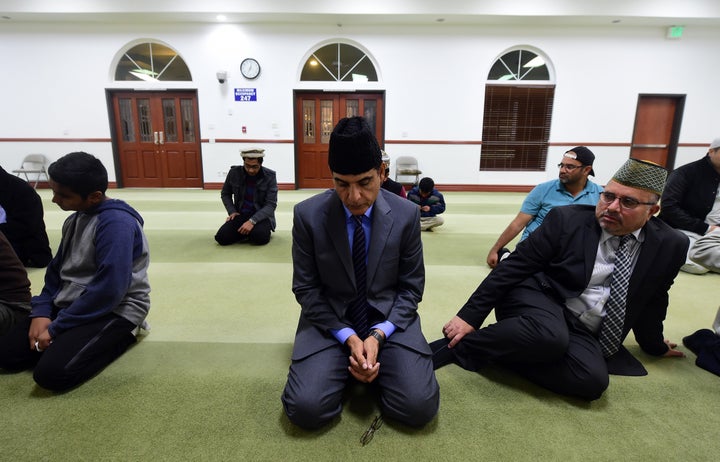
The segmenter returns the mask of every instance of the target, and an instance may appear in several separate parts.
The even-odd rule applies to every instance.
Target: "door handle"
[[[159,144],[163,145],[164,143],[164,132],[162,131],[161,131],[157,133],[159,133]]]
[[[664,149],[668,147],[668,145],[666,144],[634,144],[630,147],[635,148],[651,148]]]
[[[159,144],[159,132],[155,131],[153,134],[154,138],[154,144]]]

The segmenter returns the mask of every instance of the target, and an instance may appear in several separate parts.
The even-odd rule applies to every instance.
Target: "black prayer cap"
[[[331,171],[337,173],[345,175],[355,175],[379,168],[382,163],[381,149],[373,132],[364,118],[358,116],[341,119],[335,127],[330,137],[328,157],[328,165]]]

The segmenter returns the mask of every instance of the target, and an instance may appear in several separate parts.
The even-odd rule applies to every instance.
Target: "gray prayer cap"
[[[653,193],[661,196],[664,189],[668,173],[665,168],[655,163],[649,161],[629,158],[612,177],[612,181],[630,187],[639,189]]]

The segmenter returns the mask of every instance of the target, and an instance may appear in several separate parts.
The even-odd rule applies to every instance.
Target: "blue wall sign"
[[[235,101],[257,101],[257,95],[256,88],[235,88],[234,93],[235,97]]]

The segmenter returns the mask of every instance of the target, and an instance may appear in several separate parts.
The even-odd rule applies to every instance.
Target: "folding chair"
[[[48,163],[48,159],[42,154],[28,154],[23,160],[20,168],[12,171],[17,176],[23,175],[29,184],[31,181],[30,175],[34,175],[34,188],[36,188],[39,181],[44,177],[45,182],[49,179],[47,173],[46,167]]]
[[[396,164],[395,181],[396,181],[404,185],[416,185],[422,172],[418,167],[418,163],[416,158],[411,156],[401,156],[396,159]]]

